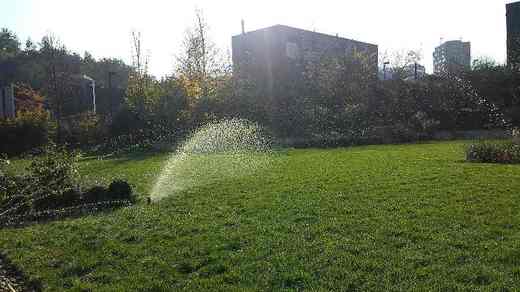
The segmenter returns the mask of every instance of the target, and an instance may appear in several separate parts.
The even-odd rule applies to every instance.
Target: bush
[[[0,223],[24,221],[27,218],[42,212],[47,212],[51,210],[74,206],[78,201],[79,197],[77,193],[76,179],[77,169],[76,171],[77,154],[68,152],[63,149],[48,147],[45,154],[36,158],[27,169],[27,174],[22,176],[17,176],[9,174],[7,167],[3,168],[0,180],[0,189],[6,190],[4,196],[0,197]]]
[[[95,186],[86,191],[82,196],[82,201],[85,203],[113,202],[119,202],[123,201],[131,203],[135,203],[135,199],[132,195],[132,190],[130,185],[126,181],[120,180],[115,180],[110,184],[108,188],[101,186]]]
[[[135,111],[124,105],[115,115],[113,121],[110,128],[111,135],[116,136],[128,134],[135,132],[136,129],[142,129],[146,127],[144,122]]]
[[[104,120],[94,113],[90,112],[84,112],[70,117],[63,121],[63,124],[66,125],[63,133],[64,139],[70,145],[82,147],[96,145],[102,143],[108,136],[108,128]]]
[[[47,148],[46,154],[36,158],[27,169],[27,174],[23,176],[11,175],[8,170],[9,162],[4,158],[0,158],[0,225],[15,225],[30,221],[36,221],[42,219],[58,218],[66,216],[82,214],[103,209],[125,206],[135,202],[131,188],[126,181],[114,181],[108,188],[100,186],[93,187],[84,193],[80,192],[77,176],[77,166],[78,154],[58,148]]]
[[[36,157],[30,165],[28,169],[35,184],[44,188],[50,187],[56,189],[67,191],[75,186],[78,172],[77,165],[79,158],[79,154],[76,152],[72,152],[68,151],[63,148],[58,148],[51,146],[45,149],[46,153],[40,156]]]
[[[48,195],[43,194],[43,195],[33,199],[32,204],[32,208],[33,212],[40,212],[48,210],[60,209],[64,208],[78,206],[81,202],[81,195],[79,191],[74,189],[70,189],[64,192],[55,192]]]
[[[112,198],[116,200],[127,200],[135,203],[135,199],[132,194],[132,190],[130,185],[125,181],[119,180],[114,180],[109,186],[109,187],[108,191],[111,197]]]
[[[93,203],[107,200],[108,195],[107,194],[107,189],[101,186],[94,186],[86,191],[82,196],[82,201],[86,203]]]
[[[468,145],[465,150],[466,154],[466,160],[470,162],[493,163],[504,163],[508,164],[513,163],[520,163],[520,145],[516,144],[512,142],[500,142],[480,141],[475,143]]]
[[[49,113],[43,110],[36,110],[32,111],[24,111],[18,112],[16,117],[12,119],[8,119],[0,120],[0,139],[3,141],[0,144],[0,153],[5,153],[11,155],[19,155],[32,149],[41,147],[47,144],[51,139],[55,126],[50,117]]]

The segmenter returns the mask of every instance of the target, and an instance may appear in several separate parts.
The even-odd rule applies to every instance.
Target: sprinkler
[[[210,123],[196,130],[179,148],[176,152],[172,154],[155,183],[151,193],[153,201],[172,195],[180,191],[210,183],[216,180],[230,179],[250,174],[254,172],[268,164],[272,141],[264,132],[261,126],[256,123],[242,119],[231,119],[218,122]]]

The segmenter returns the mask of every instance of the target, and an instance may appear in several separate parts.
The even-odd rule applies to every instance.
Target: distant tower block
[[[471,46],[470,42],[463,42],[459,40],[452,41],[447,41],[443,43],[435,49],[433,56],[434,64],[434,74],[454,73],[458,73],[462,71],[471,67]]]

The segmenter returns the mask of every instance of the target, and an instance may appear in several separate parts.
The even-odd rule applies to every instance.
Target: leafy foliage
[[[27,169],[25,175],[16,175],[8,170],[9,162],[4,159],[0,160],[0,188],[2,195],[0,199],[0,225],[17,225],[29,222],[80,214],[86,212],[91,212],[104,209],[125,206],[135,202],[130,185],[123,181],[114,181],[108,189],[103,187],[93,187],[82,194],[78,178],[77,163],[79,157],[77,153],[58,148],[48,148],[46,153],[35,158]]]
[[[54,36],[46,35],[37,46],[29,40],[23,50],[13,32],[3,31],[2,43],[8,56],[5,61],[16,68],[4,79],[28,84],[28,88],[21,88],[17,94],[28,100],[41,100],[44,96],[57,128],[52,139],[59,144],[70,143],[73,147],[92,148],[96,151],[119,151],[151,149],[158,145],[167,144],[176,145],[196,129],[206,124],[224,119],[241,118],[260,123],[281,139],[296,141],[293,145],[334,146],[373,143],[390,143],[431,139],[437,130],[447,131],[501,128],[520,122],[519,74],[489,60],[477,60],[471,70],[457,75],[427,76],[412,80],[405,78],[410,67],[421,60],[421,52],[397,52],[390,63],[395,76],[392,80],[377,80],[374,56],[355,51],[347,55],[326,53],[301,61],[299,73],[281,83],[277,96],[271,96],[263,83],[233,67],[212,41],[209,26],[201,10],[196,10],[194,24],[186,32],[181,52],[176,57],[176,66],[173,75],[158,79],[148,72],[148,57],[145,53],[142,35],[136,32],[132,34],[133,61],[131,67],[117,59],[95,59],[87,52],[82,56],[69,50]],[[76,98],[72,75],[87,74],[96,79],[99,95],[99,108],[96,115],[89,113],[71,113],[66,101]]]
[[[506,122],[512,126],[520,126],[520,76],[519,72],[506,65],[498,64],[492,60],[485,58],[474,60],[472,70],[465,71],[463,76],[480,95],[487,98],[488,101],[494,104],[503,115]]]
[[[34,89],[28,84],[23,83],[19,83],[14,86],[15,91],[14,96],[15,94],[15,99],[16,107],[17,111],[25,111],[44,110],[45,98],[41,93]]]
[[[506,163],[504,164],[516,163],[514,164],[520,163],[520,145],[512,142],[505,142],[479,141],[466,146],[466,160],[470,162],[495,163]]]
[[[20,49],[20,43],[15,33],[11,31],[6,28],[2,28],[0,31],[0,62],[10,59],[14,57],[19,53]]]
[[[132,192],[131,186],[125,181],[120,180],[116,180],[111,183],[108,188],[100,186],[95,186],[87,190],[81,196],[81,201],[85,203],[95,204],[104,202],[116,205],[122,202],[131,203],[135,203],[136,199]]]
[[[14,119],[0,119],[0,137],[2,137],[2,143],[0,143],[0,153],[5,153],[11,155],[18,155],[33,149],[45,146],[51,139],[55,129],[55,125],[47,111],[39,109],[36,109],[32,111],[19,111]]]
[[[108,135],[108,129],[104,120],[103,117],[92,112],[85,112],[66,118],[63,122],[66,126],[62,133],[64,141],[70,146],[77,148],[89,149],[91,147],[102,144]]]

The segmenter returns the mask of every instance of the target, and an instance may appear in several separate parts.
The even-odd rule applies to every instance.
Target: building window
[[[297,44],[292,42],[288,42],[286,45],[286,53],[287,57],[293,59],[297,59],[299,55],[299,50]]]

